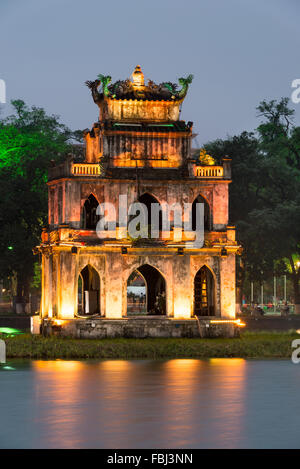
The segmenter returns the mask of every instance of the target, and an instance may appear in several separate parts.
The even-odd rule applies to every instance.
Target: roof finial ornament
[[[134,73],[133,71],[132,76],[133,86],[136,87],[143,87],[144,85],[144,75],[141,69],[141,66],[139,65],[138,64],[135,68]]]
[[[193,79],[193,75],[189,75],[185,78],[179,78],[180,90],[176,83],[164,82],[157,84],[150,80],[145,86],[144,75],[139,64],[131,75],[131,79],[119,80],[114,83],[111,83],[111,76],[99,74],[96,80],[92,81],[86,81],[86,85],[91,89],[93,98],[96,104],[101,107],[103,102],[106,98],[119,100],[133,100],[156,101],[183,101],[187,93],[189,86]]]

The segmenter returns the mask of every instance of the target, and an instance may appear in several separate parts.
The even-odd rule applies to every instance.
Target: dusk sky
[[[64,123],[74,130],[90,127],[98,119],[98,111],[84,82],[95,79],[99,73],[112,76],[113,81],[128,78],[137,64],[141,65],[146,78],[156,82],[169,81],[176,82],[179,77],[194,73],[194,80],[184,103],[181,118],[194,122],[194,129],[198,136],[194,146],[198,146],[210,140],[236,134],[244,130],[253,130],[259,122],[255,108],[262,99],[277,99],[283,96],[291,97],[291,82],[300,76],[299,52],[300,48],[299,22],[300,16],[300,2],[296,0],[146,0],[85,1],[73,0],[0,0],[0,40],[1,47],[0,78],[5,80],[7,89],[7,100],[21,98],[28,104],[44,107],[47,112],[59,115]],[[296,109],[296,123],[300,125],[300,104],[292,106]],[[5,115],[11,111],[8,103],[3,109]]]

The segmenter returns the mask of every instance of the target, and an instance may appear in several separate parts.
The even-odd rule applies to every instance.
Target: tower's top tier
[[[190,75],[186,78],[179,78],[179,85],[169,82],[165,82],[157,84],[150,80],[146,86],[145,84],[144,75],[139,64],[132,73],[131,79],[121,80],[111,83],[111,76],[106,76],[99,74],[95,81],[87,81],[86,84],[91,90],[94,101],[100,108],[100,121],[110,120],[117,121],[129,121],[133,122],[142,121],[162,122],[179,120],[179,107],[186,95],[189,86],[194,76]]]

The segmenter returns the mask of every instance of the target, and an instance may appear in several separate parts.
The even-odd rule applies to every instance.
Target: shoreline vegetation
[[[199,338],[155,338],[135,339],[131,338],[103,339],[77,339],[54,337],[45,337],[38,335],[25,334],[9,337],[0,334],[0,338],[6,341],[6,353],[7,359],[16,358],[39,359],[152,359],[175,358],[279,358],[290,358],[293,350],[291,344],[294,339],[299,338],[299,334],[292,330],[285,332],[275,332],[265,331],[241,333],[241,337],[228,339],[222,338],[203,339]]]

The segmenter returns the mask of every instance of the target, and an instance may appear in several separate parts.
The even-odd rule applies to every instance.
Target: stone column
[[[42,258],[42,287],[41,310],[41,317],[52,317],[52,274],[53,276],[52,267],[52,255],[46,254],[43,253]]]
[[[187,319],[191,318],[192,312],[192,298],[193,290],[191,285],[190,266],[190,256],[186,255],[181,256],[177,255],[173,257],[173,280],[174,302],[174,319]]]
[[[235,286],[235,254],[230,254],[226,257],[220,257],[220,287],[221,313],[221,317],[231,319],[235,319],[235,303],[236,299]]]
[[[124,300],[123,283],[123,268],[121,254],[116,252],[112,252],[107,254],[106,258],[105,275],[105,282],[106,288],[105,293],[106,297],[105,306],[105,317],[109,319],[113,319],[122,318],[122,313]]]
[[[59,261],[58,269],[60,273],[57,286],[58,292],[59,302],[58,317],[63,319],[74,318],[76,309],[75,298],[75,281],[77,281],[75,269],[75,263],[74,256],[72,256],[71,252],[61,252],[59,256]]]
[[[46,271],[46,261],[45,256],[46,255],[42,254],[42,264],[41,283],[41,297],[40,312],[40,316],[43,317],[45,316],[45,302],[46,288],[46,284],[45,280],[46,274],[45,269]]]

